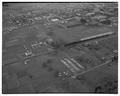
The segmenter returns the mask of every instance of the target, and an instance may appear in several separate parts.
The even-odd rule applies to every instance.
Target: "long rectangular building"
[[[104,37],[111,35],[115,34],[113,33],[115,32],[108,32],[100,34],[99,34],[92,36],[80,39],[81,40],[73,42],[63,45],[66,47],[71,45],[78,44],[78,43],[90,40],[99,38]]]

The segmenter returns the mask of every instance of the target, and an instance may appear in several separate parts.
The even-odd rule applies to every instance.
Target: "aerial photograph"
[[[61,94],[67,93],[69,94],[73,93],[78,94],[118,94],[118,2],[2,2],[2,65],[2,94],[54,94],[52,93]]]

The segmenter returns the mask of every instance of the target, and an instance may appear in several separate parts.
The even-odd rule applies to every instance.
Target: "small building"
[[[71,18],[67,19],[67,25],[66,23],[67,28],[70,28],[75,27],[81,25],[81,20],[80,22],[81,18],[79,17],[73,17],[75,18]]]

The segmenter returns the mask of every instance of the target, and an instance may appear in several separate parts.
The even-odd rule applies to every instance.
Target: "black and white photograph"
[[[67,94],[65,93],[72,94],[118,94],[118,2],[100,2],[74,2],[74,0],[69,2],[53,2],[49,2],[11,2],[7,2],[3,1],[2,4],[2,62],[1,66],[2,72],[2,94]]]

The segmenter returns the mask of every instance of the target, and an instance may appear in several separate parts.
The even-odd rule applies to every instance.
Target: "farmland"
[[[77,3],[43,3],[3,3],[3,18],[2,39],[3,37],[2,44],[2,93],[5,94],[40,93],[117,93],[118,68],[118,29],[117,19],[116,12],[114,16],[111,14],[113,9],[115,10],[117,7],[116,3],[105,4],[101,3],[91,5],[92,4],[86,3],[80,3],[78,6]],[[85,16],[87,7],[84,8],[84,4],[89,5],[92,11],[92,6],[96,6],[94,12],[101,14],[108,17],[104,20],[103,18],[104,24],[99,20],[89,18],[94,22],[90,23],[86,14]],[[112,34],[105,36],[101,36],[97,38],[84,41],[84,39],[93,36],[98,36],[102,34],[106,34],[112,32]],[[101,4],[99,7],[105,9],[101,12],[96,12],[99,4]],[[66,27],[70,24],[75,25],[71,27]],[[111,88],[107,81],[112,83]],[[85,10],[82,12],[78,9],[83,9]],[[108,87],[106,89],[105,85],[108,84]],[[84,19],[83,17],[85,17],[85,23],[83,23]],[[104,23],[111,20],[110,23]],[[110,11],[106,11],[107,7]],[[116,19],[112,21],[110,18]],[[75,45],[74,42],[79,42]],[[74,19],[75,17],[80,19]],[[63,10],[66,8],[67,11]],[[79,12],[80,16],[77,15]],[[103,82],[106,80],[105,84]],[[73,20],[70,19],[73,18]]]

